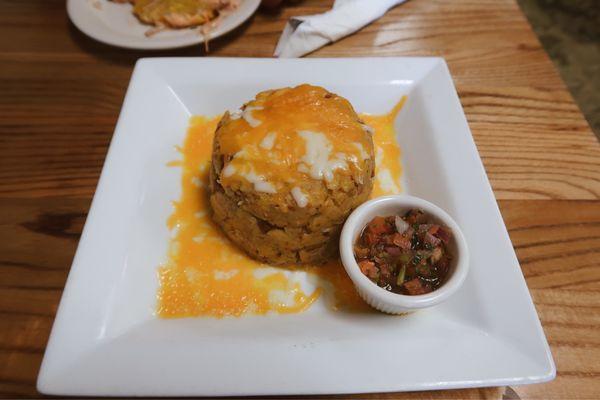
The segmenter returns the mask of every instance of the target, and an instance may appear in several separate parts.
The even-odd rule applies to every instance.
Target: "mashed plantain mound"
[[[236,112],[225,113],[216,130],[212,158],[210,198],[214,219],[230,239],[254,258],[273,264],[321,263],[337,253],[339,234],[343,223],[351,211],[367,199],[372,191],[374,171],[374,155],[371,128],[363,123],[347,100],[320,87],[307,85],[262,92]]]

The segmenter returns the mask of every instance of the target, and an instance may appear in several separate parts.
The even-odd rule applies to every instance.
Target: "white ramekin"
[[[416,197],[405,195],[391,195],[377,198],[366,202],[353,211],[344,224],[340,239],[340,251],[341,259],[346,270],[361,297],[371,306],[383,312],[394,314],[401,314],[433,306],[446,300],[459,289],[466,277],[469,266],[469,254],[465,239],[458,225],[447,213],[437,206],[425,200]],[[449,250],[453,256],[447,281],[436,290],[428,294],[411,296],[394,293],[379,287],[363,274],[360,270],[353,253],[353,245],[365,226],[376,216],[386,216],[402,214],[414,207],[423,210],[433,222],[444,225],[452,230],[452,238],[449,244]]]

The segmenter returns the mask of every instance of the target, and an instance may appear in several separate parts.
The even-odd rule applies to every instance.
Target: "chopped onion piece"
[[[409,228],[409,224],[400,217],[401,216],[396,215],[395,218],[395,225],[398,233],[402,234]]]

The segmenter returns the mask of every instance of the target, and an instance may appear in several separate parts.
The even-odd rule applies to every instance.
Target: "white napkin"
[[[300,57],[313,51],[329,43],[334,42],[356,31],[384,15],[386,11],[398,4],[402,3],[407,0],[336,0],[332,9],[326,13],[307,16],[298,16],[290,18],[278,42],[274,55],[278,57]]]

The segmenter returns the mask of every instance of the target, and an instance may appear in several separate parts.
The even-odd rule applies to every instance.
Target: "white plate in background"
[[[556,375],[550,351],[446,65],[440,58],[290,59],[156,58],[141,60],[137,63],[60,305],[38,379],[38,389],[45,394],[108,396],[156,396],[313,394],[404,391],[522,384],[548,381]],[[183,142],[190,114],[217,115],[228,109],[235,109],[262,90],[305,83],[320,85],[349,99],[359,112],[387,113],[404,94],[409,98],[394,124],[402,151],[404,192],[427,199],[443,208],[460,224],[471,252],[470,272],[461,290],[442,305],[403,317],[380,314],[355,314],[332,311],[321,299],[303,314],[216,318],[157,319],[155,315],[158,265],[165,260],[169,234],[165,221],[171,212],[171,202],[180,195],[180,169],[165,166],[178,156],[174,146]]]
[[[153,27],[141,23],[131,11],[132,5],[118,3],[107,0],[67,0],[67,11],[70,19],[77,28],[90,37],[106,44],[126,48],[148,50],[168,49],[188,46],[205,42],[205,38],[198,28],[174,29],[168,29],[147,37],[145,33]],[[217,27],[210,31],[208,39],[214,39],[227,33],[243,23],[252,16],[260,4],[260,0],[241,0],[238,8],[221,20]]]

